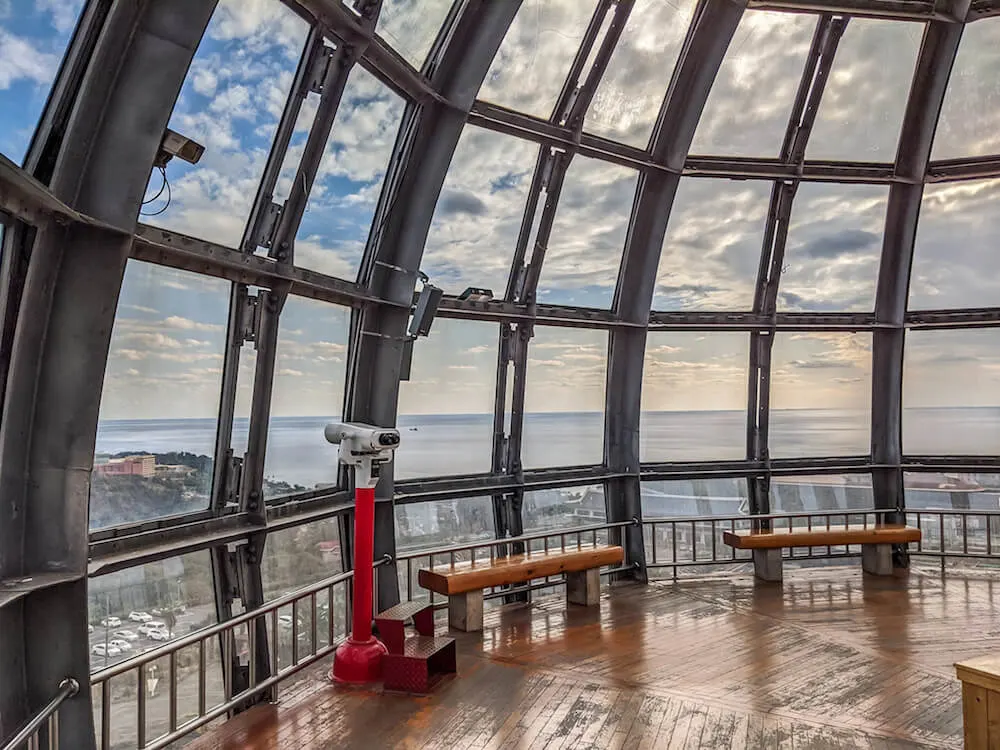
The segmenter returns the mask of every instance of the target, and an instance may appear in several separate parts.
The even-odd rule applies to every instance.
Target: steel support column
[[[622,320],[642,327],[614,329],[610,335],[605,415],[605,462],[609,470],[628,475],[606,483],[606,509],[609,522],[642,517],[639,470],[639,424],[645,344],[657,269],[668,220],[683,166],[699,120],[719,68],[744,11],[745,3],[732,0],[700,0],[664,99],[648,149],[652,159],[667,166],[671,171],[644,171],[639,179],[612,308]],[[644,542],[641,525],[625,530],[626,562],[633,566],[632,577],[646,581]]]
[[[79,87],[59,149],[48,139],[57,156],[51,182],[52,193],[66,204],[107,224],[111,229],[80,225],[67,229],[50,224],[40,229],[32,246],[15,328],[0,434],[0,556],[0,576],[55,576],[57,583],[26,595],[0,617],[0,734],[8,734],[30,711],[48,702],[56,685],[68,674],[79,679],[81,690],[60,709],[61,736],[76,749],[95,746],[90,700],[86,586],[89,489],[100,402],[115,309],[137,215],[153,163],[172,108],[215,3],[196,0],[167,0],[155,3],[116,2],[110,10]]]
[[[494,469],[523,481],[521,454],[528,354],[537,316],[537,288],[565,177],[581,137],[586,113],[633,7],[633,0],[602,0],[596,7],[547,123],[551,128],[564,128],[570,142],[564,145],[541,144],[513,257],[505,297],[506,302],[525,306],[530,318],[512,325],[502,324],[500,334],[497,383],[494,416]],[[511,493],[493,496],[495,528],[498,537],[523,534],[523,490],[518,489]],[[512,377],[510,403],[506,404],[508,377]],[[601,29],[610,17],[605,34],[600,36]],[[514,553],[523,552],[517,544]]]
[[[779,160],[800,174],[804,162],[806,149],[840,40],[849,19],[825,14],[819,19],[787,127]],[[774,182],[772,191],[755,289],[753,313],[771,321],[776,319],[777,297],[792,207],[800,181],[797,177]],[[752,331],[748,369],[747,460],[760,461],[766,470],[769,465],[769,434],[771,360],[775,330]],[[766,514],[770,512],[770,474],[766,471],[749,480],[749,507],[752,514]]]
[[[872,470],[875,507],[901,511],[905,506],[902,463],[902,393],[904,328],[914,244],[923,191],[922,183],[927,173],[933,138],[964,27],[960,24],[930,23],[925,31],[905,113],[896,161],[896,173],[912,178],[914,184],[897,184],[890,188],[875,305],[876,322],[885,326],[875,330],[873,340],[872,394],[872,461],[884,467]],[[899,568],[907,565],[904,546],[894,549],[894,564]],[[958,0],[954,11],[963,15],[968,9],[970,0]],[[898,519],[901,514],[893,513],[889,517]]]
[[[429,57],[435,63],[430,82],[443,99],[409,104],[402,121],[358,278],[379,302],[368,302],[353,319],[347,393],[351,394],[345,412],[347,419],[388,427],[395,425],[401,364],[409,313],[423,250],[440,191],[471,105],[520,3],[467,0],[460,14],[453,14],[451,27],[443,29]],[[387,471],[377,487],[375,557],[395,556],[392,475]],[[399,597],[394,564],[381,569],[377,599],[380,609],[396,603]]]

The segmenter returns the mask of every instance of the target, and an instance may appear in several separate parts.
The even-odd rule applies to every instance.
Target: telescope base
[[[351,637],[336,649],[333,666],[330,675],[332,680],[338,683],[359,684],[374,682],[380,680],[382,675],[382,658],[387,652],[385,645],[373,637],[366,641],[355,641]]]

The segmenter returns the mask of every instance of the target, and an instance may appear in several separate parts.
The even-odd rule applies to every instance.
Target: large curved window
[[[652,306],[653,310],[749,310],[753,307],[754,290],[771,190],[770,183],[755,181],[720,180],[701,178],[682,178],[673,203],[657,271]]]
[[[906,335],[903,380],[903,451],[908,454],[1000,455],[1000,329],[990,328],[981,330],[908,331]]]
[[[488,472],[491,468],[498,329],[495,324],[439,319],[434,324],[429,336],[415,342],[409,380],[400,383],[398,423],[401,431],[401,444],[393,463],[396,479],[453,474]],[[456,434],[461,436],[461,449],[454,452],[442,450],[442,446],[453,445]]]
[[[90,502],[90,526],[96,528],[203,510],[209,505],[230,285],[217,279],[129,260],[118,305],[101,402]]]
[[[813,333],[776,333],[772,355],[770,432],[769,453],[774,457],[855,455],[870,453],[872,336],[868,334],[811,332]]]
[[[522,464],[527,468],[592,464],[601,463],[603,456],[603,426],[607,353],[607,333],[602,331],[538,326],[529,347],[529,357],[527,366]]]
[[[641,400],[642,410],[640,422],[640,458],[643,462],[724,459],[744,458],[746,450],[746,409],[750,336],[745,332],[649,333],[646,346]]]
[[[972,307],[1000,307],[1000,280],[994,270],[996,239],[1000,224],[1000,180],[980,180],[925,186],[916,237],[909,295],[909,308],[914,310],[929,309],[952,309]]]
[[[205,146],[205,152],[196,166],[174,158],[165,169],[170,188],[154,200],[164,179],[156,169],[150,177],[147,200],[139,220],[233,247],[239,246],[251,207],[308,32],[307,23],[277,0],[249,4],[238,0],[223,0],[217,7],[195,55],[169,122],[169,128]]]

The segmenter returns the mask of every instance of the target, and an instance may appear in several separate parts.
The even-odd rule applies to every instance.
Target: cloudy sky
[[[152,223],[236,247],[307,35],[306,25],[276,0],[222,0],[191,68],[169,125],[207,146],[200,165],[169,164],[172,203]],[[213,416],[217,408],[229,286],[222,282],[130,261],[116,322],[102,410],[103,418]],[[468,127],[460,139],[427,240],[423,270],[449,293],[481,285],[503,293],[538,147],[508,136]],[[771,188],[763,182],[686,178],[681,182],[659,264],[654,308],[668,310],[749,310]],[[298,265],[353,279],[405,103],[359,67],[351,75],[295,247]],[[816,21],[812,16],[750,11],[741,22],[695,134],[693,154],[777,156]],[[794,203],[779,301],[781,310],[871,311],[888,190],[882,187],[803,184]],[[923,25],[852,19],[845,33],[807,152],[808,158],[893,160]],[[568,171],[538,291],[545,302],[606,307],[610,304],[638,176],[633,170],[577,156]],[[910,309],[1000,305],[994,246],[1000,226],[1000,180],[931,187],[926,191],[913,269]],[[588,131],[639,146],[646,145],[694,8],[693,0],[638,0],[585,121]],[[22,160],[83,0],[0,0],[0,151],[15,161]],[[526,0],[488,72],[479,98],[548,117],[594,7],[593,0]],[[643,405],[647,410],[744,409],[749,334],[659,334],[649,337]],[[417,343],[412,380],[402,386],[400,413],[488,412],[492,405],[497,331],[492,324],[438,320],[430,337]],[[348,315],[327,305],[292,299],[283,317],[273,413],[280,415],[334,414],[342,401]],[[773,405],[777,408],[868,408],[871,335],[782,334],[774,347]],[[978,22],[966,31],[934,149],[935,159],[1000,153],[1000,19]],[[907,405],[999,404],[1000,361],[991,332],[913,333],[907,348]],[[582,411],[602,409],[608,337],[601,332],[539,329],[530,353],[528,410]],[[386,0],[378,31],[419,67],[450,7],[446,0]],[[305,103],[276,193],[286,197],[316,108],[314,94]],[[254,354],[248,345],[241,380],[239,413],[246,414]],[[162,198],[146,207],[148,213],[163,208]],[[150,196],[161,186],[153,175]]]

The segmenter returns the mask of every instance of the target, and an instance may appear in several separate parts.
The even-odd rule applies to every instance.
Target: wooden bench
[[[476,561],[419,570],[418,581],[421,586],[437,593],[449,596],[449,627],[463,631],[480,631],[483,627],[483,590],[492,587],[522,583],[552,575],[566,574],[567,603],[593,607],[598,603],[600,588],[599,569],[604,566],[619,564],[625,559],[621,546],[589,546],[578,549],[540,551],[494,559],[490,561]]]
[[[782,563],[781,550],[785,548],[857,545],[862,545],[862,567],[865,572],[875,575],[892,575],[891,545],[921,541],[921,529],[900,525],[852,525],[832,528],[778,528],[771,530],[752,530],[724,531],[723,542],[734,548],[752,550],[755,576],[764,581],[782,581]]]

